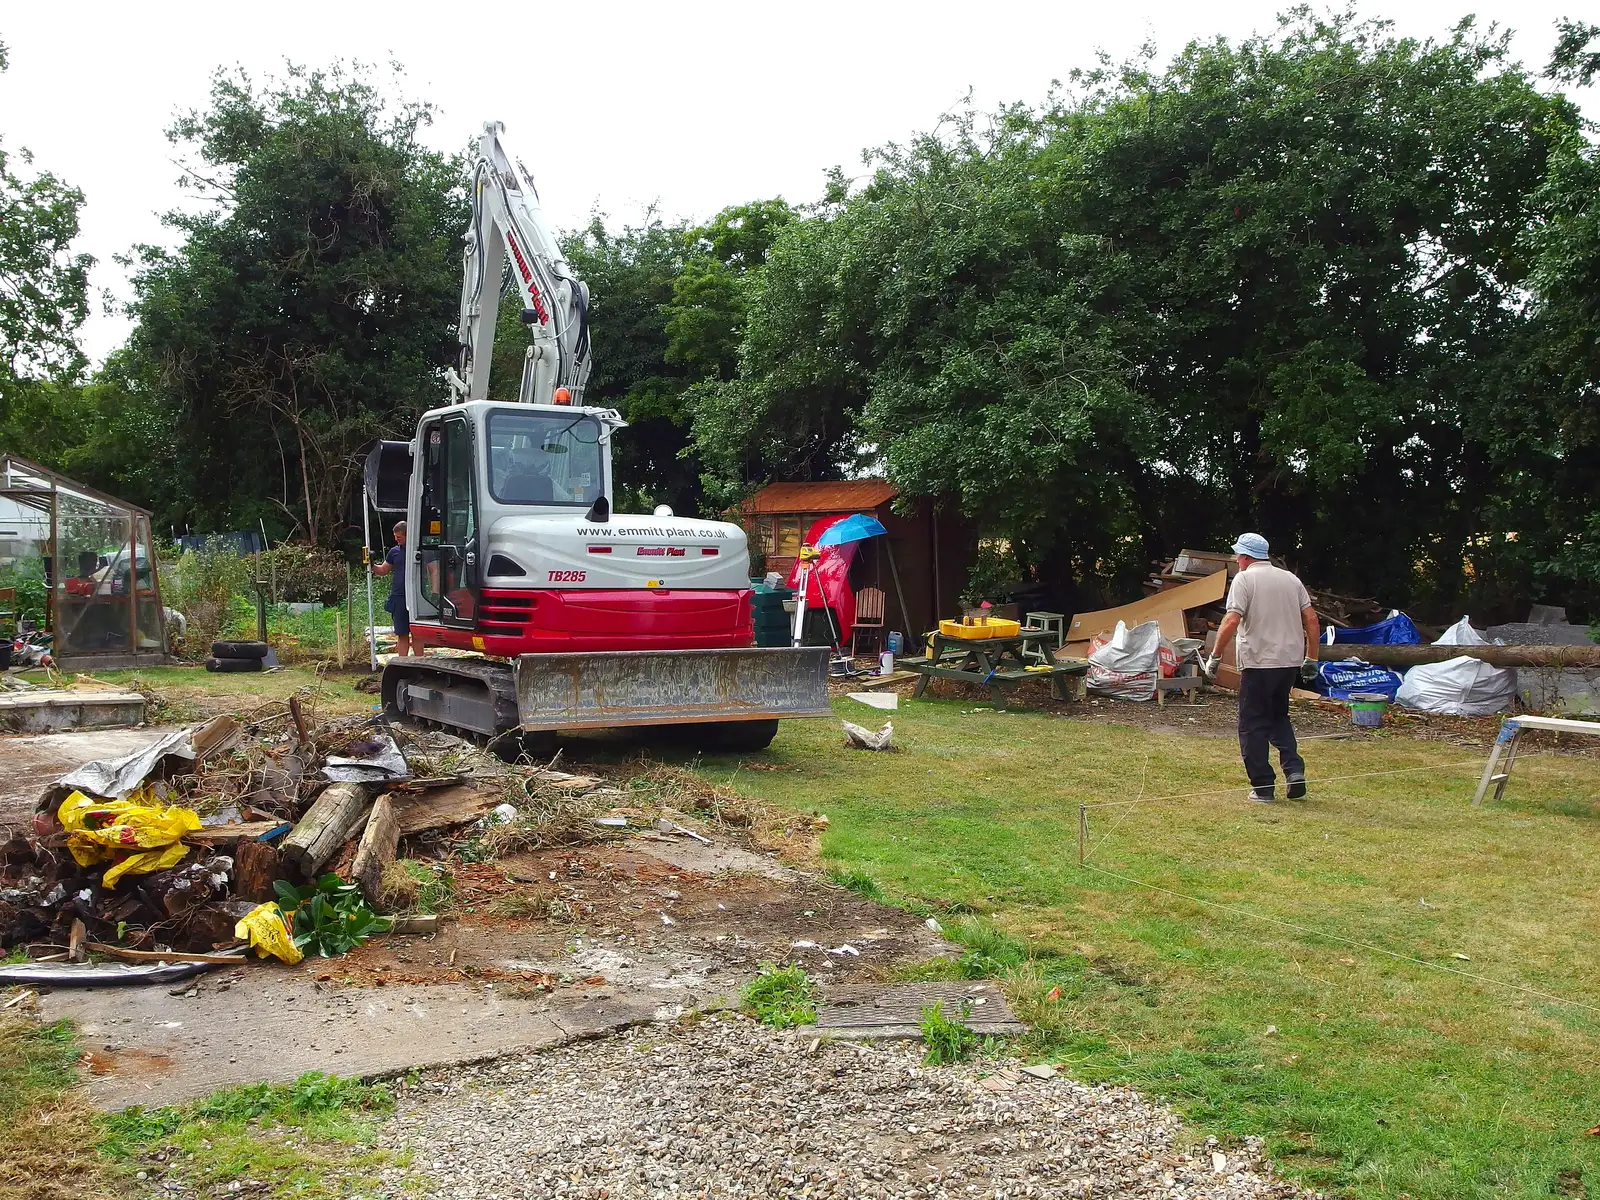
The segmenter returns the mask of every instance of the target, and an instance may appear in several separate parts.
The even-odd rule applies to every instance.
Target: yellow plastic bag
[[[127,800],[101,800],[75,791],[62,802],[57,815],[69,835],[67,847],[80,866],[113,861],[103,878],[104,886],[112,890],[123,874],[152,872],[174,866],[187,855],[189,848],[180,841],[185,834],[203,828],[199,815],[189,809],[161,805],[147,788],[142,788]]]
[[[253,909],[235,925],[235,938],[243,938],[247,936],[260,957],[274,956],[291,965],[301,962],[304,954],[293,942],[285,915],[276,902],[266,902]]]

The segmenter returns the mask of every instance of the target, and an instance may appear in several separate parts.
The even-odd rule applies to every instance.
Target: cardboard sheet
[[[1219,603],[1224,599],[1228,584],[1227,571],[1219,571],[1193,582],[1161,592],[1124,606],[1075,615],[1067,631],[1065,652],[1079,657],[1086,655],[1088,642],[1096,634],[1113,632],[1119,620],[1131,627],[1150,620],[1160,621],[1162,634],[1169,639],[1188,636],[1183,614],[1187,610]],[[1074,649],[1074,643],[1081,645],[1081,649]]]

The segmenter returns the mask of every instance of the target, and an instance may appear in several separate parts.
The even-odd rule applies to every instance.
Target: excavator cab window
[[[591,416],[507,411],[493,411],[488,418],[491,494],[502,504],[590,507],[603,488],[601,430],[597,420]]]

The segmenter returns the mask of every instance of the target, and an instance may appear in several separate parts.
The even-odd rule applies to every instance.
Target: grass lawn
[[[197,665],[92,672],[94,679],[155,694],[161,703],[148,719],[152,723],[182,723],[222,712],[244,713],[262,703],[284,699],[302,688],[309,688],[320,711],[329,715],[370,711],[377,702],[377,696],[356,692],[352,686],[365,672],[320,672],[311,665],[298,665],[261,673],[212,673]],[[24,677],[33,682],[48,683],[45,672],[26,672]]]
[[[699,769],[763,800],[830,816],[822,850],[831,868],[853,886],[935,906],[949,928],[1005,974],[1024,1015],[1038,1023],[1030,1050],[1086,1079],[1128,1082],[1170,1100],[1205,1133],[1266,1136],[1272,1157],[1302,1182],[1346,1195],[1401,1198],[1600,1196],[1600,1087],[1600,761],[1574,756],[1521,757],[1504,802],[1470,808],[1482,752],[1399,737],[1306,743],[1314,792],[1309,802],[1248,805],[1233,740],[1166,735],[1033,713],[973,712],[971,702],[904,702],[893,720],[901,754],[848,751],[834,722],[786,722],[761,771],[737,769],[736,759],[705,759]],[[1227,794],[1091,810],[1088,869],[1078,867],[1078,805],[1219,789]],[[878,715],[841,698],[838,714],[874,726]],[[1417,767],[1430,769],[1325,783],[1321,779]]]

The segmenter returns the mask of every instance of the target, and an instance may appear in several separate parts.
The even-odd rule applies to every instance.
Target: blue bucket
[[[1383,726],[1389,698],[1381,693],[1351,693],[1349,700],[1352,722],[1355,726],[1365,728],[1378,728]]]

